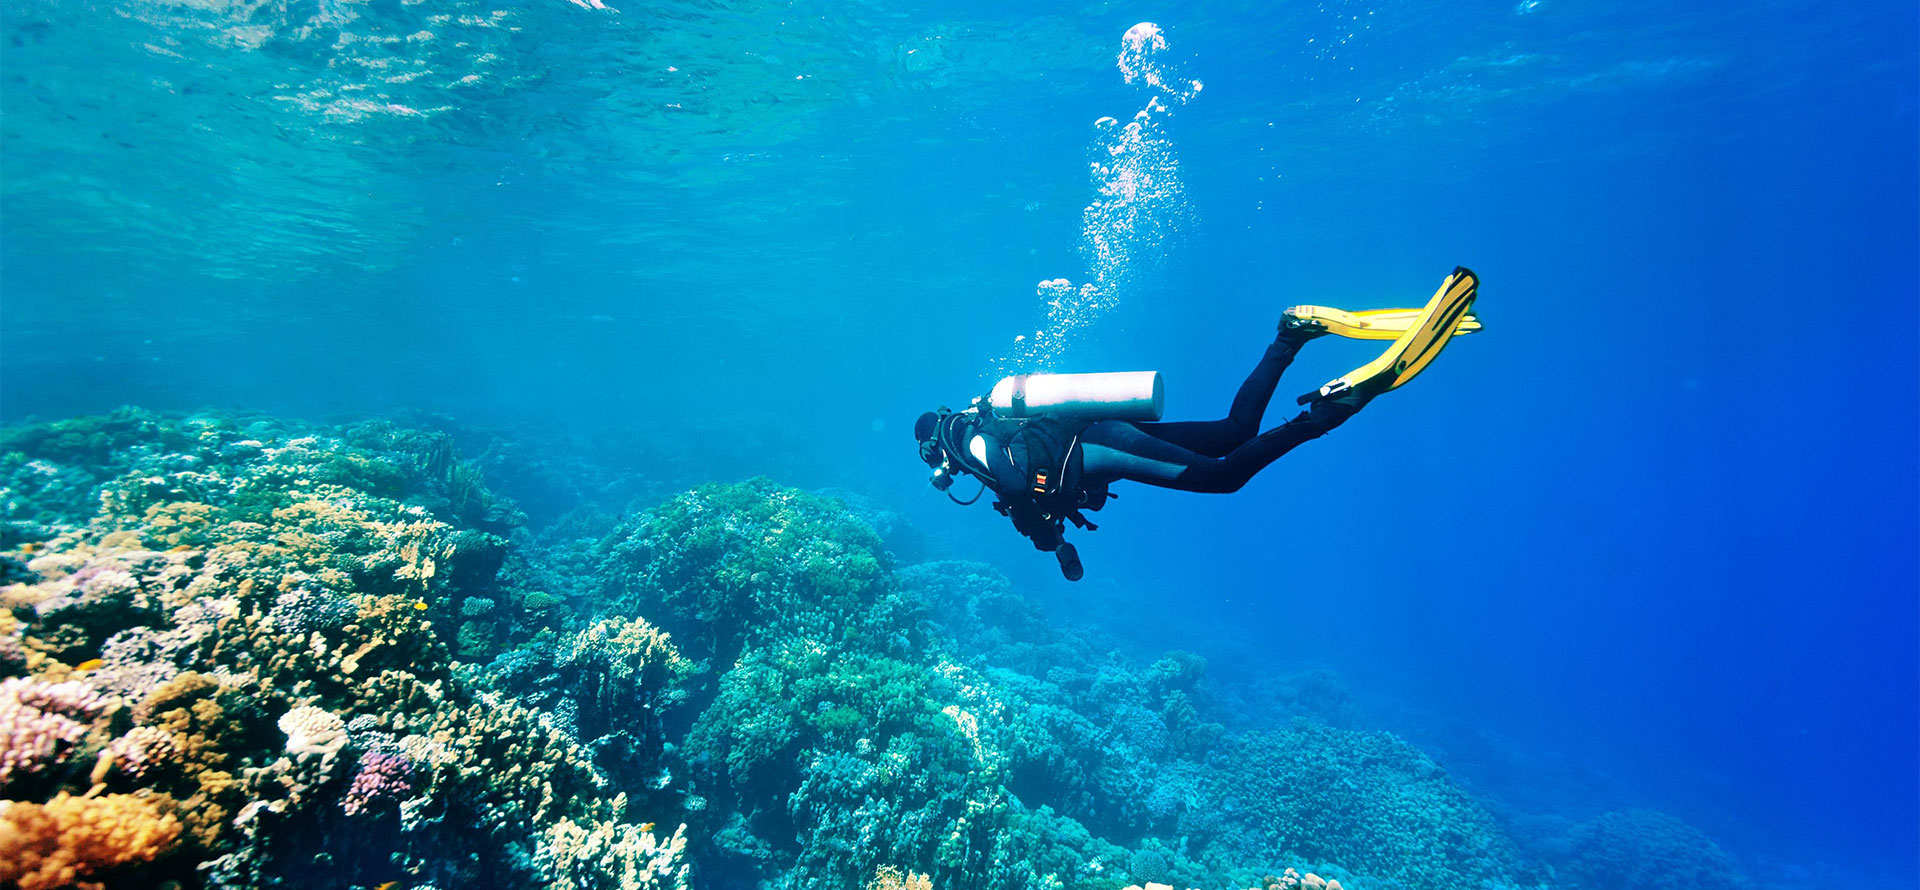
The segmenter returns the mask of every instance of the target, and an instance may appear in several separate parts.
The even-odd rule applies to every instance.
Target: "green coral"
[[[614,610],[657,614],[661,623],[684,639],[728,661],[743,648],[795,633],[823,636],[853,631],[845,623],[871,617],[867,609],[892,586],[888,559],[877,533],[846,511],[840,502],[755,479],[743,483],[704,485],[659,506],[618,530],[604,546],[603,595]]]
[[[1212,810],[1234,811],[1236,819],[1195,821],[1189,826],[1204,838],[1204,857],[1217,868],[1268,863],[1337,861],[1358,874],[1393,880],[1414,889],[1513,884],[1519,871],[1514,850],[1482,807],[1450,781],[1441,766],[1390,733],[1341,730],[1299,719],[1286,731],[1250,733],[1228,741],[1223,757],[1212,760],[1202,782]]]
[[[1564,871],[1570,890],[1621,890],[1653,886],[1685,887],[1689,890],[1739,890],[1747,886],[1726,854],[1700,831],[1677,817],[1651,810],[1633,809],[1609,812],[1577,827],[1571,837],[1572,854]]]

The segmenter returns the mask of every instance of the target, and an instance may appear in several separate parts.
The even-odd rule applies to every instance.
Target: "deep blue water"
[[[1315,663],[1340,672],[1383,724],[1443,753],[1477,790],[1523,809],[1582,818],[1615,806],[1657,806],[1693,820],[1766,880],[1794,867],[1864,887],[1916,885],[1916,786],[1920,260],[1916,13],[1911,3],[1473,3],[832,5],[724,3],[644,9],[339,2],[278,7],[34,1],[6,8],[0,61],[0,419],[67,416],[130,403],[174,410],[220,405],[335,418],[417,407],[531,431],[624,427],[671,445],[722,431],[780,442],[784,451],[713,470],[855,489],[897,506],[943,546],[1001,567],[1064,614],[1110,623],[1154,651],[1174,645],[1212,654],[1226,676]],[[1152,93],[1116,70],[1121,33],[1140,20],[1165,28],[1164,63],[1206,88],[1154,117],[1156,145],[1185,186],[1135,241],[1106,311],[1088,314],[1055,369],[1160,368],[1173,417],[1216,416],[1288,304],[1417,305],[1456,263],[1480,272],[1486,332],[1460,341],[1421,379],[1226,498],[1127,488],[1080,547],[1091,577],[1071,587],[982,505],[964,511],[929,493],[906,436],[915,413],[980,393],[1014,337],[1044,323],[1035,281],[1090,281],[1080,211],[1094,198],[1102,116],[1128,120]],[[1281,387],[1283,401],[1369,358],[1365,344],[1312,343]]]

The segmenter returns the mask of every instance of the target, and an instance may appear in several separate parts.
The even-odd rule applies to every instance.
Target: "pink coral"
[[[17,775],[33,774],[64,760],[88,731],[87,724],[107,708],[110,702],[87,684],[76,681],[55,684],[18,677],[0,681],[0,786],[5,786]]]
[[[412,794],[415,789],[416,776],[412,762],[405,755],[389,750],[372,750],[362,755],[356,772],[343,801],[343,811],[348,815],[355,815],[380,804],[395,802]]]
[[[138,726],[109,745],[116,766],[126,775],[136,781],[140,780],[157,764],[175,760],[179,757],[178,747],[172,735],[164,730],[154,726]]]
[[[91,720],[107,708],[111,703],[89,684],[79,681],[51,683],[20,678],[12,678],[0,683],[0,697],[10,696],[23,704],[44,712]]]

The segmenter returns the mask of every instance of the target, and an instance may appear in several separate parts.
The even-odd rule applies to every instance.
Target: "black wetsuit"
[[[1108,420],[1085,424],[1053,419],[1006,420],[968,411],[933,423],[942,449],[955,462],[953,468],[977,477],[999,497],[994,506],[1042,551],[1060,548],[1066,521],[1092,528],[1083,511],[1097,511],[1110,496],[1109,483],[1125,480],[1185,491],[1220,493],[1235,492],[1255,474],[1299,444],[1328,433],[1365,405],[1367,398],[1353,391],[1321,401],[1280,426],[1260,434],[1259,426],[1283,371],[1289,366],[1304,340],[1283,334],[1274,340],[1238,391],[1226,418],[1212,421],[1138,423]]]
[[[1264,433],[1258,431],[1279,379],[1310,334],[1307,319],[1284,319],[1280,330],[1237,392],[1226,417],[1214,421],[1137,423],[1119,420],[1075,421],[1064,405],[1059,417],[1000,418],[980,399],[963,412],[924,412],[913,427],[922,460],[934,469],[933,486],[947,491],[956,472],[975,475],[999,497],[994,506],[1040,549],[1054,551],[1068,580],[1078,580],[1084,574],[1075,548],[1063,539],[1067,522],[1092,530],[1085,513],[1099,510],[1111,496],[1110,484],[1124,480],[1184,491],[1230,494],[1297,445],[1328,433],[1363,408],[1371,398],[1414,373],[1439,352],[1472,305],[1478,281],[1467,269],[1457,267],[1420,317],[1420,325],[1377,362],[1396,361],[1392,369],[1363,366],[1364,378],[1356,382],[1345,377],[1317,393],[1311,409]],[[1018,414],[1029,406],[1016,394]]]
[[[1239,490],[1251,477],[1296,446],[1327,433],[1358,411],[1367,400],[1353,394],[1316,402],[1311,412],[1302,412],[1284,424],[1260,434],[1259,426],[1282,373],[1290,364],[1304,340],[1283,335],[1275,339],[1239,389],[1226,418],[1210,421],[1139,423],[1104,421],[1091,424],[1080,433],[1082,485],[1095,485],[1123,480],[1194,492],[1227,493]]]

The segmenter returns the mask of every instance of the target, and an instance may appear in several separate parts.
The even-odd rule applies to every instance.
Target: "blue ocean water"
[[[33,0],[0,14],[0,419],[67,417],[132,404],[162,410],[237,408],[328,419],[423,409],[538,436],[618,430],[648,454],[751,441],[698,465],[703,475],[851,489],[899,510],[941,549],[996,565],[1063,619],[1099,623],[1150,654],[1174,646],[1206,654],[1222,683],[1313,665],[1336,671],[1380,725],[1435,753],[1474,792],[1520,816],[1581,820],[1623,806],[1663,809],[1700,826],[1761,882],[1911,888],[1919,878],[1919,398],[1920,166],[1915,8],[1909,3],[1499,3],[884,4],[707,3],[609,9],[550,2],[91,3]],[[1224,497],[1125,487],[1097,533],[1075,535],[1090,576],[1073,586],[983,505],[964,510],[929,492],[906,435],[920,410],[964,403],[1004,370],[1161,369],[1174,418],[1217,417],[1286,305],[1416,306],[1456,263],[1480,273],[1486,332],[1457,341],[1423,378]],[[1313,342],[1281,385],[1281,402],[1369,358],[1365,344]],[[1142,20],[1161,28],[1160,88],[1121,70],[1122,35]],[[1146,109],[1141,142],[1116,154],[1118,133]],[[1116,193],[1128,163],[1161,188]],[[1086,214],[1105,189],[1130,215]]]

